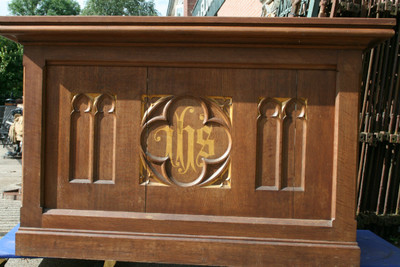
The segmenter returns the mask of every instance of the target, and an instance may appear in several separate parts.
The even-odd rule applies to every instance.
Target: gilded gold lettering
[[[161,138],[158,133],[162,131],[166,133],[166,142],[165,155],[170,158],[171,163],[173,167],[179,167],[178,172],[181,174],[186,174],[190,169],[196,172],[196,167],[202,167],[203,165],[202,159],[215,155],[214,146],[214,140],[210,140],[210,136],[212,131],[212,126],[204,126],[201,128],[196,130],[189,125],[185,125],[185,115],[187,111],[193,114],[194,108],[190,106],[184,109],[181,114],[175,113],[174,116],[176,119],[176,153],[175,158],[173,152],[173,141],[174,129],[167,125],[157,130],[154,134],[154,139],[157,143],[161,141]],[[186,161],[184,154],[184,144],[185,136],[187,139],[187,150]],[[200,148],[195,158],[195,149],[196,143]],[[202,120],[204,115],[200,113],[199,120]],[[195,135],[197,135],[197,139],[195,139]]]
[[[184,169],[178,169],[179,173],[184,174],[186,174],[190,168],[191,166],[192,170],[196,171],[196,169],[194,161],[194,135],[195,131],[192,127],[188,126],[187,125],[184,129],[184,130],[187,134],[187,156],[186,165],[184,165],[184,161],[181,162]]]
[[[205,126],[202,128],[197,130],[197,144],[201,145],[201,148],[196,158],[196,164],[199,168],[203,166],[202,158],[207,158],[211,156],[215,155],[214,150],[214,140],[210,140],[209,138],[211,134],[212,130],[211,126]],[[207,133],[207,136],[204,140],[204,136],[203,133]],[[208,152],[204,151],[205,147],[207,147]]]
[[[161,137],[159,136],[158,135],[160,131],[164,131],[166,135],[166,146],[165,155],[171,159],[171,163],[173,167],[177,167],[177,165],[173,162],[172,157],[173,156],[172,145],[173,134],[174,130],[170,127],[167,125],[165,125],[165,126],[157,130],[154,134],[154,139],[156,142],[160,142],[161,141]]]
[[[184,126],[183,128],[184,123],[184,119],[185,115],[188,110],[192,113],[194,112],[194,108],[190,106],[185,108],[179,117],[177,113],[175,113],[175,115],[177,122],[177,146],[176,161],[176,165],[181,167],[178,171],[183,174],[187,172],[183,171],[186,170],[185,159],[184,161],[183,144],[183,136]]]

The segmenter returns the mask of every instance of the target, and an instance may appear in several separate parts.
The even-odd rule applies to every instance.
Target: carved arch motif
[[[92,113],[93,107],[93,99],[85,94],[77,94],[72,99],[71,104],[72,112],[71,110],[70,129],[70,180],[90,180],[92,176],[92,156],[91,152],[92,148],[92,136],[93,130],[92,125],[93,117]]]
[[[283,103],[283,114],[282,137],[282,164],[281,185],[283,190],[304,190],[305,164],[305,154],[306,132],[306,104],[305,100],[297,98],[293,98]]]
[[[306,121],[307,100],[302,98],[261,98],[258,107],[257,130],[257,140],[256,181],[256,188],[263,190],[279,190],[300,191],[304,190],[305,180],[305,167]]]
[[[114,96],[107,94],[102,94],[95,98],[94,105],[95,110],[94,121],[94,175],[93,177],[94,181],[107,181],[105,180],[113,181],[115,178],[115,164],[116,126],[115,105],[116,105]]]
[[[71,102],[70,145],[70,182],[82,182],[87,183],[96,182],[100,183],[113,181],[115,172],[115,149],[116,119],[115,115],[116,101],[115,95],[107,94],[86,94],[80,93],[73,96]]]
[[[266,189],[277,190],[280,186],[280,160],[279,160],[281,153],[280,138],[281,130],[282,108],[282,104],[279,100],[272,98],[263,98],[259,103],[258,107],[257,130],[257,146],[256,151],[257,155],[256,164],[257,187],[263,186]]]

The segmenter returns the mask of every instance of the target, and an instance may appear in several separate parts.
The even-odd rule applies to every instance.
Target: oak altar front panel
[[[73,66],[51,65],[47,67],[46,110],[46,139],[45,208],[97,210],[106,210],[143,211],[145,204],[144,188],[138,184],[139,162],[137,155],[140,153],[138,145],[139,135],[141,96],[145,94],[146,82],[146,69],[130,67],[84,66]]]
[[[217,127],[223,127],[214,122],[204,122],[203,111],[194,116],[182,114],[184,107],[191,107],[181,100],[183,107],[176,109],[168,114],[182,120],[167,119],[157,128],[153,129],[151,124],[148,129],[149,154],[158,139],[161,144],[158,152],[163,156],[171,156],[163,164],[170,167],[171,171],[166,171],[162,174],[154,169],[166,182],[157,182],[157,175],[149,171],[150,177],[154,177],[156,181],[150,180],[147,186],[146,212],[277,218],[315,219],[331,219],[331,201],[333,161],[333,133],[336,73],[332,71],[310,70],[300,70],[197,68],[149,68],[148,95],[195,97],[200,105],[201,99],[216,100],[230,125],[227,129],[228,134],[214,134],[209,132]],[[190,186],[174,182],[174,168],[186,170],[191,166],[204,167],[196,161],[201,155],[214,159],[227,152],[227,175],[208,183],[209,176],[196,180],[200,176],[184,177],[195,184]],[[178,127],[182,127],[183,142],[176,135],[171,134],[169,141],[167,131],[158,131],[168,123],[171,131],[179,131]],[[185,153],[181,158],[178,147],[180,142],[195,154]],[[216,112],[210,112],[209,120],[221,118]],[[208,145],[204,144],[203,139],[207,139]],[[228,142],[232,142],[231,147],[227,148]],[[205,135],[204,127],[209,128]],[[217,155],[218,146],[222,147]]]
[[[238,68],[187,68],[112,66],[67,66],[51,64],[47,67],[46,153],[45,208],[93,210],[138,211],[157,213],[305,219],[331,220],[331,195],[333,179],[333,132],[335,93],[335,72],[331,70],[252,69]]]

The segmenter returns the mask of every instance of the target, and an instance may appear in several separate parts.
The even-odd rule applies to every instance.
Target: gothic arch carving
[[[85,94],[78,94],[73,97],[71,104],[72,109],[71,113],[70,134],[70,180],[85,180],[90,181],[92,178],[92,152],[93,118],[92,113],[93,99]]]
[[[280,186],[280,174],[281,170],[280,166],[281,148],[281,144],[280,140],[281,130],[282,104],[279,100],[272,98],[264,98],[259,103],[258,107],[257,130],[257,146],[256,151],[257,155],[256,166],[256,186],[266,189],[277,190]]]
[[[115,157],[116,135],[115,98],[109,94],[103,94],[95,98],[94,105],[95,112],[94,119],[94,174],[93,181],[114,181],[115,169]]]
[[[257,129],[257,140],[256,181],[256,188],[263,190],[287,190],[300,191],[304,190],[305,182],[305,155],[307,126],[306,121],[306,99],[300,98],[261,98],[258,106]]]
[[[88,94],[80,93],[73,96],[71,102],[70,131],[70,181],[88,183],[96,182],[100,183],[105,182],[113,182],[115,177],[115,152],[116,130],[116,118],[115,114],[116,104],[116,97],[110,94],[104,94],[92,93]]]
[[[300,190],[304,189],[305,163],[306,124],[306,105],[304,100],[296,98],[293,98],[284,103],[283,108],[283,118],[282,141],[282,188],[288,190]]]

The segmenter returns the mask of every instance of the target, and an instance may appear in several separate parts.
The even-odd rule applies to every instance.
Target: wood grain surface
[[[362,51],[393,35],[394,20],[218,18],[0,17],[0,34],[24,44],[25,86],[25,125],[23,186],[24,190],[20,229],[16,236],[16,250],[19,255],[190,264],[245,266],[256,265],[358,266],[360,253],[356,241],[355,211],[358,107]]]
[[[185,18],[169,17],[165,18],[149,17],[115,17],[111,18],[93,17],[0,17],[0,33],[9,38],[25,44],[44,44],[49,42],[58,44],[73,43],[79,45],[86,45],[133,44],[187,46],[191,45],[200,46],[232,46],[239,47],[251,45],[284,47],[317,47],[324,46],[334,48],[352,48],[363,49],[374,45],[393,35],[392,29],[395,25],[395,20],[388,19],[308,18],[214,18],[207,17],[195,18]]]

